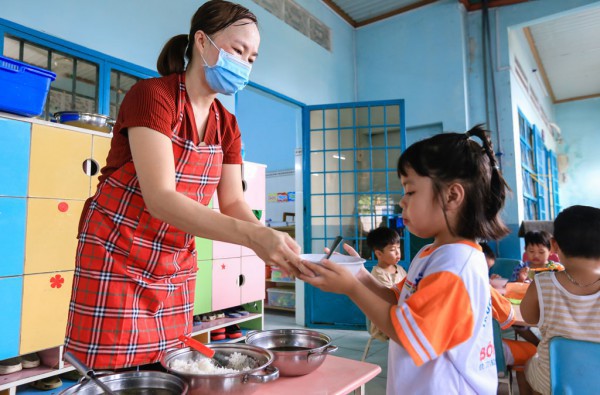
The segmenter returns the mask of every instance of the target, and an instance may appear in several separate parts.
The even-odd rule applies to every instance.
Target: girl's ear
[[[551,248],[549,252],[558,254],[560,248],[558,245],[558,244],[554,238],[551,238]]]
[[[445,196],[446,196],[446,208],[449,210],[457,210],[462,204],[465,198],[465,191],[463,186],[459,183],[453,183],[447,188]]]
[[[195,32],[194,37],[194,42],[198,44],[201,51],[202,52],[203,52],[205,47],[208,42],[207,35],[201,30],[199,30]]]

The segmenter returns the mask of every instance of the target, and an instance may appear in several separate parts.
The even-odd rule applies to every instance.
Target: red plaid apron
[[[133,162],[129,161],[103,182],[92,199],[80,232],[72,294],[67,329],[65,348],[87,365],[96,369],[113,369],[157,362],[166,350],[181,346],[178,336],[191,333],[192,326],[195,282],[197,263],[194,237],[152,217],[145,206]],[[207,206],[220,180],[223,156],[218,112],[216,112],[218,145],[196,145],[180,136],[180,126],[183,119],[186,99],[185,76],[180,75],[177,104],[178,120],[173,130],[172,143],[176,168],[176,191]]]

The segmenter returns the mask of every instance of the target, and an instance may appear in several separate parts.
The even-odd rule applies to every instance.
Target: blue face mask
[[[237,58],[233,55],[217,47],[211,39],[207,36],[208,39],[215,48],[219,49],[219,54],[217,62],[214,66],[209,66],[203,56],[205,76],[208,85],[215,91],[227,95],[231,95],[244,88],[248,82],[251,69],[251,65]]]

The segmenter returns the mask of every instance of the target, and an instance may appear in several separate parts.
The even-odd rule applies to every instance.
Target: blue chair
[[[549,343],[550,373],[550,378],[552,394],[558,395],[569,394],[598,394],[600,390],[600,343],[569,339],[561,337],[553,337]]]
[[[510,280],[511,277],[515,268],[523,262],[517,259],[501,258],[496,258],[494,265],[490,268],[489,273],[490,275],[494,274],[498,274],[502,277]]]
[[[493,324],[494,344],[496,359],[496,364],[498,375],[498,381],[504,383],[508,385],[508,394],[511,395],[513,394],[512,384],[513,384],[511,367],[506,364],[506,360],[504,354],[502,340],[502,331],[500,325],[497,320],[493,319]]]

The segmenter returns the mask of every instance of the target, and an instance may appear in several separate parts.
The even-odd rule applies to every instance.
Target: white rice
[[[255,368],[258,364],[256,360],[250,356],[244,355],[238,352],[234,352],[227,357],[228,363],[225,367],[221,368],[214,365],[211,359],[207,358],[203,358],[195,360],[176,359],[170,363],[170,368],[180,373],[193,374],[220,374],[237,373]]]

